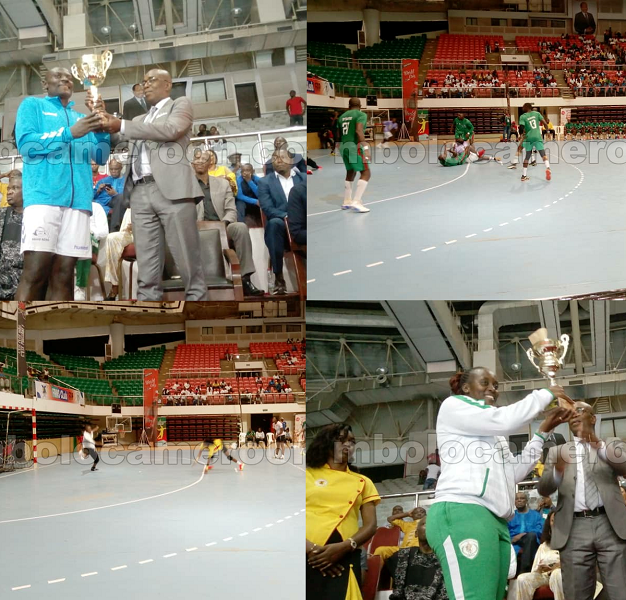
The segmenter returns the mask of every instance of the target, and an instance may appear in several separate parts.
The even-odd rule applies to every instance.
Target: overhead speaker
[[[367,95],[366,98],[366,102],[367,106],[377,106],[377,96],[375,95]]]

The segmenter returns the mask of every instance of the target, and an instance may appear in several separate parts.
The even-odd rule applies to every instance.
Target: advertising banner
[[[27,369],[25,345],[25,326],[26,322],[25,309],[25,302],[18,302],[17,321],[17,373],[18,377],[23,377],[27,375]]]
[[[82,392],[50,384],[50,383],[38,381],[36,379],[35,384],[36,398],[42,400],[53,400],[84,405],[84,397]]]
[[[159,446],[167,445],[167,428],[166,417],[159,416],[157,419],[157,438],[156,445]]]
[[[326,80],[312,75],[307,75],[307,93],[309,93],[321,95],[325,95],[331,97],[335,97],[334,84]]]
[[[404,121],[408,129],[410,130],[415,116],[417,104],[417,94],[418,90],[417,86],[419,74],[419,60],[415,59],[402,59],[402,81],[403,97]]]
[[[144,369],[143,387],[144,405],[144,426],[149,442],[154,445],[157,439],[157,424],[158,402],[158,377],[159,373],[157,369]]]
[[[304,444],[305,439],[306,423],[306,413],[295,414],[295,433],[294,442]]]
[[[422,140],[421,136],[429,136],[429,117],[427,109],[418,109],[417,114],[418,112],[418,134]]]

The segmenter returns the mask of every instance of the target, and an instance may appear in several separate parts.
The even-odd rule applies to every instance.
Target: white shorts
[[[478,155],[472,152],[470,152],[468,156],[468,162],[473,163],[477,161],[478,161],[479,158]]]
[[[32,205],[24,209],[22,223],[21,254],[26,251],[49,252],[57,255],[81,258],[91,258],[92,252],[90,230],[90,212],[64,207],[41,205]]]
[[[387,140],[393,137],[393,134],[389,131],[384,131],[383,134],[384,139]]]

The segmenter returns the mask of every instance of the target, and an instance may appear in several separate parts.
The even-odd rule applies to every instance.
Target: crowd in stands
[[[565,125],[565,133],[566,139],[613,139],[626,138],[626,123],[622,122],[570,122]]]
[[[218,156],[213,148],[196,148],[191,167],[206,197],[196,205],[198,221],[223,221],[226,225],[229,244],[233,247],[240,261],[244,295],[250,297],[263,295],[266,291],[257,289],[250,280],[255,270],[249,231],[250,226],[262,226],[265,217],[265,239],[275,275],[274,294],[286,294],[286,285],[283,275],[283,254],[289,248],[286,228],[288,222],[292,238],[306,246],[306,181],[307,165],[302,156],[291,151],[287,139],[281,136],[274,141],[274,155],[263,165],[263,175],[257,175],[253,164],[241,162],[241,154],[236,153],[229,155],[230,167],[218,165]],[[106,300],[115,300],[119,293],[120,261],[125,249],[135,242],[129,202],[124,192],[125,176],[122,172],[122,157],[113,157],[108,164],[109,175],[101,174],[96,163],[92,163],[94,196],[91,223],[92,249],[95,256],[102,251],[106,256],[104,282],[109,285]],[[77,263],[75,299],[84,299],[92,260],[86,259]],[[215,126],[206,132],[206,126],[201,125],[197,135],[220,135]],[[15,289],[19,274],[13,276]],[[280,180],[285,180],[286,186],[281,185]]]
[[[586,67],[578,65],[575,67],[566,67],[563,71],[564,78],[569,86],[574,92],[576,96],[591,97],[604,96],[626,96],[626,80],[622,67],[615,70],[609,70],[602,67],[596,67],[594,66]]]
[[[265,403],[267,394],[280,394],[279,401],[289,401],[288,394],[292,394],[293,390],[284,375],[276,375],[269,377],[256,377],[251,383],[248,378],[244,382],[236,380],[220,378],[201,380],[182,379],[168,380],[162,390],[162,403],[169,406],[202,405],[229,403],[237,403],[240,395],[242,403]]]
[[[467,70],[462,66],[459,70],[437,71],[429,71],[423,85],[424,97],[475,97],[483,95],[482,88],[492,88],[486,95],[504,97],[507,80],[509,85],[509,93],[511,97],[532,96],[537,92],[541,95],[546,95],[544,91],[547,88],[556,88],[558,84],[550,71],[545,67],[536,68],[530,71],[520,69],[507,71],[489,70]]]

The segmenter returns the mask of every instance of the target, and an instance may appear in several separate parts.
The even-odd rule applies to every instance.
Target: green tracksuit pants
[[[503,600],[505,596],[509,568],[511,560],[511,543],[507,522],[480,505],[445,502],[433,504],[428,513],[426,528],[427,539],[440,561],[448,594],[449,600]]]

